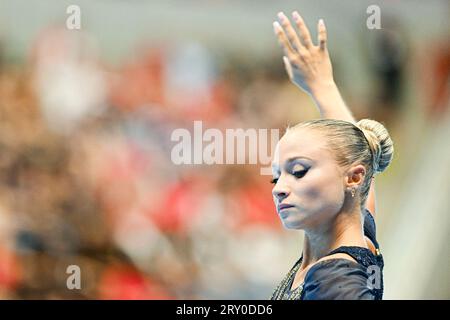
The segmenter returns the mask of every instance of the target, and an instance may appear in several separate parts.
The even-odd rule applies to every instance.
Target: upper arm
[[[373,216],[366,206],[365,211],[363,214],[364,222],[363,226],[365,239],[369,248],[373,254],[377,254],[377,250],[379,247],[378,243],[376,239],[376,226],[375,221]]]

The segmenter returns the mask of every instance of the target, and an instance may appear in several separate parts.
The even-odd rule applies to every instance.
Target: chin
[[[280,219],[282,220],[282,222],[283,226],[287,229],[291,229],[300,230],[304,229],[305,223],[304,225],[304,220],[297,217],[288,216],[288,217]]]

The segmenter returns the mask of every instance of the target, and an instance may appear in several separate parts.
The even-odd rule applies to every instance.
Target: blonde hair
[[[366,169],[366,175],[361,186],[361,207],[364,207],[369,191],[372,178],[375,174],[382,172],[388,167],[392,160],[394,151],[393,143],[387,130],[382,124],[376,121],[368,119],[362,119],[355,124],[346,121],[333,119],[318,119],[299,123],[293,127],[288,127],[286,133],[296,129],[305,128],[309,128],[317,130],[324,134],[327,139],[327,145],[333,153],[338,164],[345,168],[355,164],[362,164]]]

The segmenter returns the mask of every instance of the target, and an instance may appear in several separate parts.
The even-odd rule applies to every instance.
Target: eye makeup
[[[304,177],[308,171],[311,167],[310,161],[313,161],[308,158],[298,157],[294,158],[292,158],[287,161],[285,167],[286,172],[294,176],[298,179]],[[276,184],[278,180],[279,179],[274,177],[270,182],[274,184]]]
[[[286,167],[286,171],[292,174],[296,173],[297,172],[308,170],[310,169],[311,165],[308,160],[301,158],[296,158],[287,162]]]
[[[298,179],[303,177],[304,176],[305,176],[309,169],[309,167],[299,163],[294,163],[288,171],[290,174],[294,175]]]

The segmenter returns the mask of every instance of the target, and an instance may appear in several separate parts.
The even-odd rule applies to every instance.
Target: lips
[[[280,211],[284,209],[294,207],[293,205],[287,204],[282,204],[278,205],[278,211]]]

